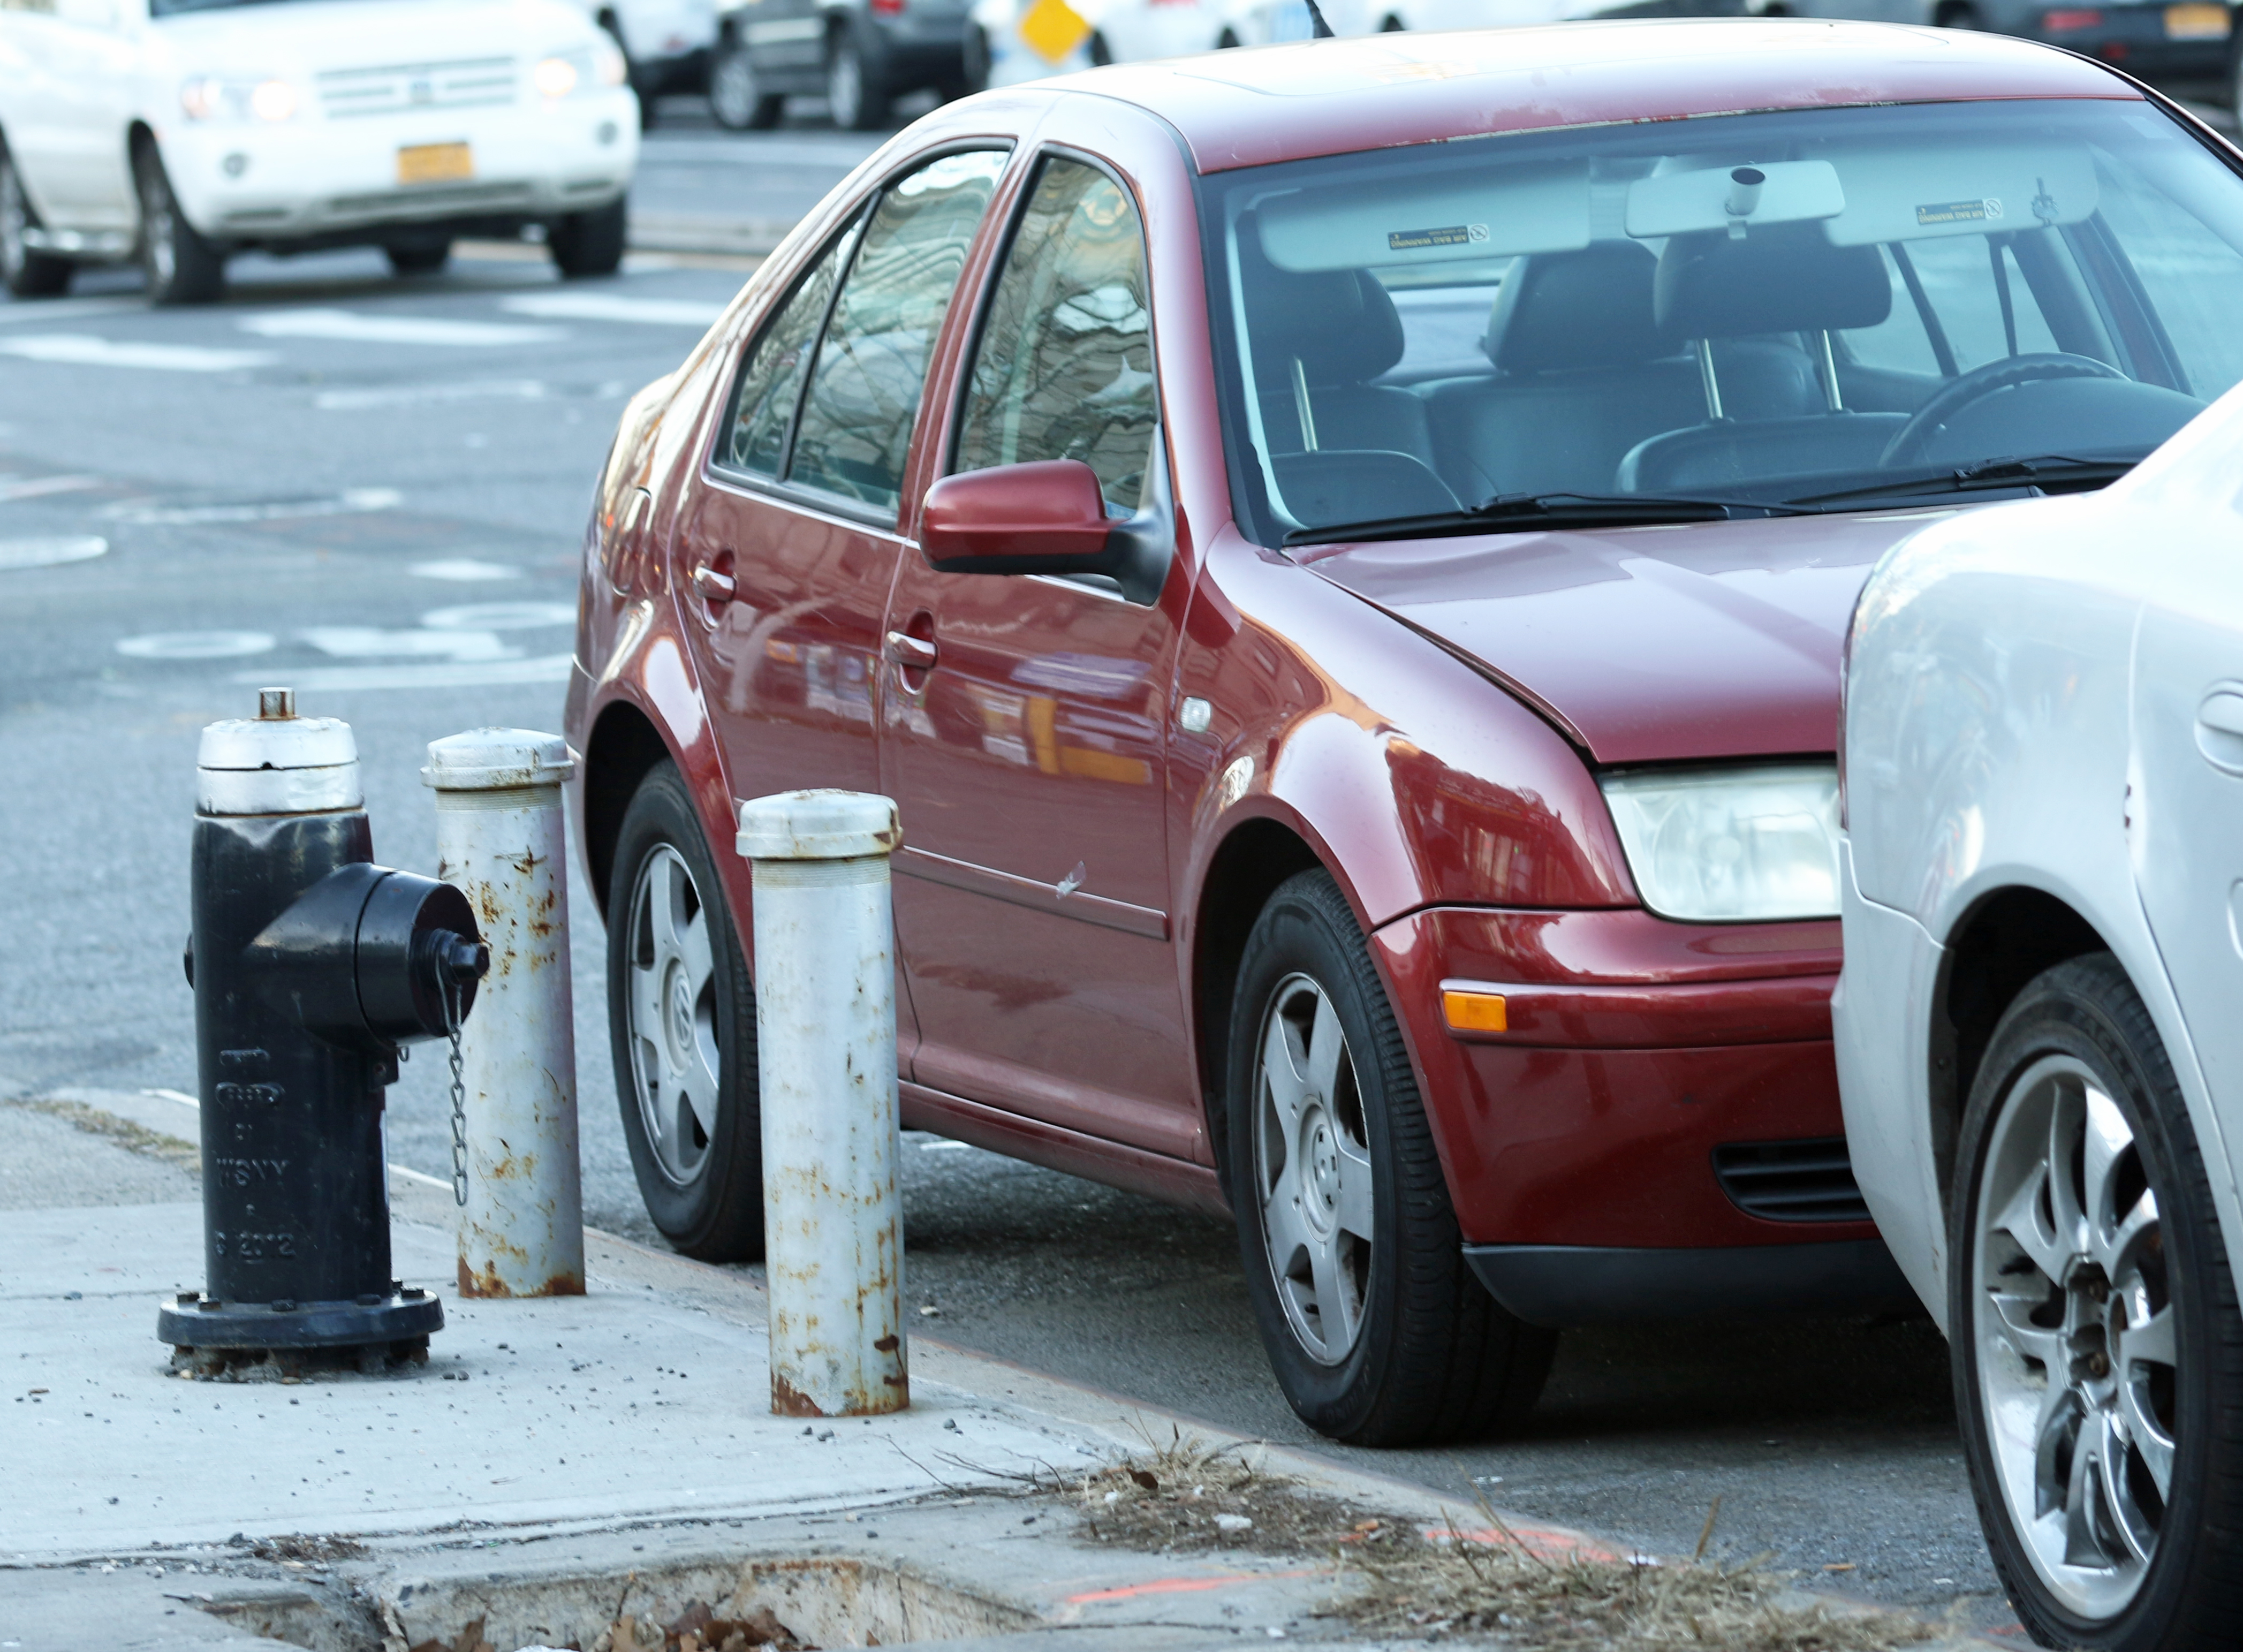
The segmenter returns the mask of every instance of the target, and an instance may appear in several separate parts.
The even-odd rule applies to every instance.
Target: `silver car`
[[[2243,1326],[2234,1282],[2243,1275],[2243,390],[2234,390],[2108,489],[1969,512],[1931,525],[1891,553],[1864,589],[1849,637],[1843,738],[1843,969],[1833,1011],[1848,1136],[1860,1187],[1898,1262],[1950,1338],[1960,1429],[1991,1554],[2024,1626],[2043,1644],[2118,1649],[2232,1647],[2243,1638]]]

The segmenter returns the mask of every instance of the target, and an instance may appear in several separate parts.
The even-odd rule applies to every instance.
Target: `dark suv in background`
[[[932,86],[946,100],[967,90],[963,49],[967,0],[728,0],[720,6],[720,28],[711,76],[711,103],[718,124],[735,130],[767,128],[776,124],[790,93],[824,96],[835,125],[850,130],[875,131],[887,123],[891,102],[899,96]]]
[[[2166,0],[2154,3],[2097,4],[2085,0],[1939,0],[1930,20],[1942,26],[1995,31],[2031,38],[2083,53],[2152,80],[2233,81],[2233,8],[2224,0]]]

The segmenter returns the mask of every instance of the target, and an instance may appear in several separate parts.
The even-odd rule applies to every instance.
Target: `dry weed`
[[[1307,1489],[1288,1477],[1265,1472],[1259,1447],[1215,1446],[1173,1430],[1170,1441],[1078,1479],[1045,1485],[1075,1501],[1085,1533],[1095,1541],[1138,1548],[1175,1552],[1236,1550],[1280,1554],[1329,1549],[1351,1530],[1360,1512]]]
[[[1407,1525],[1366,1526],[1338,1554],[1342,1569],[1358,1587],[1324,1608],[1324,1614],[1365,1632],[1425,1639],[1465,1635],[1532,1649],[1722,1649],[1724,1652],[1880,1652],[1930,1640],[1933,1631],[1916,1619],[1883,1612],[1855,1614],[1782,1601],[1784,1581],[1749,1563],[1731,1570],[1698,1561],[1676,1564],[1580,1554],[1538,1553],[1483,1507],[1493,1532],[1461,1534],[1453,1528],[1430,1540]]]

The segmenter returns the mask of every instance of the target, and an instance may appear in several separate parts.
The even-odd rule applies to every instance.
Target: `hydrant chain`
[[[461,1028],[458,1019],[454,1017],[449,1032],[449,1064],[452,1102],[451,1123],[453,1147],[453,1189],[457,1207],[464,1208],[468,1201],[468,1148],[466,1136],[464,1065],[461,1047]]]

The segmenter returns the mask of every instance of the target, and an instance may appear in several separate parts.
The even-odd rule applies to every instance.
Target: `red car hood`
[[[1944,509],[1680,524],[1591,531],[1553,531],[1344,546],[1302,556],[1313,571],[1485,668],[1544,713],[1600,764],[1834,752],[1842,637],[1857,593],[1883,552],[1931,520],[1953,513]]]

